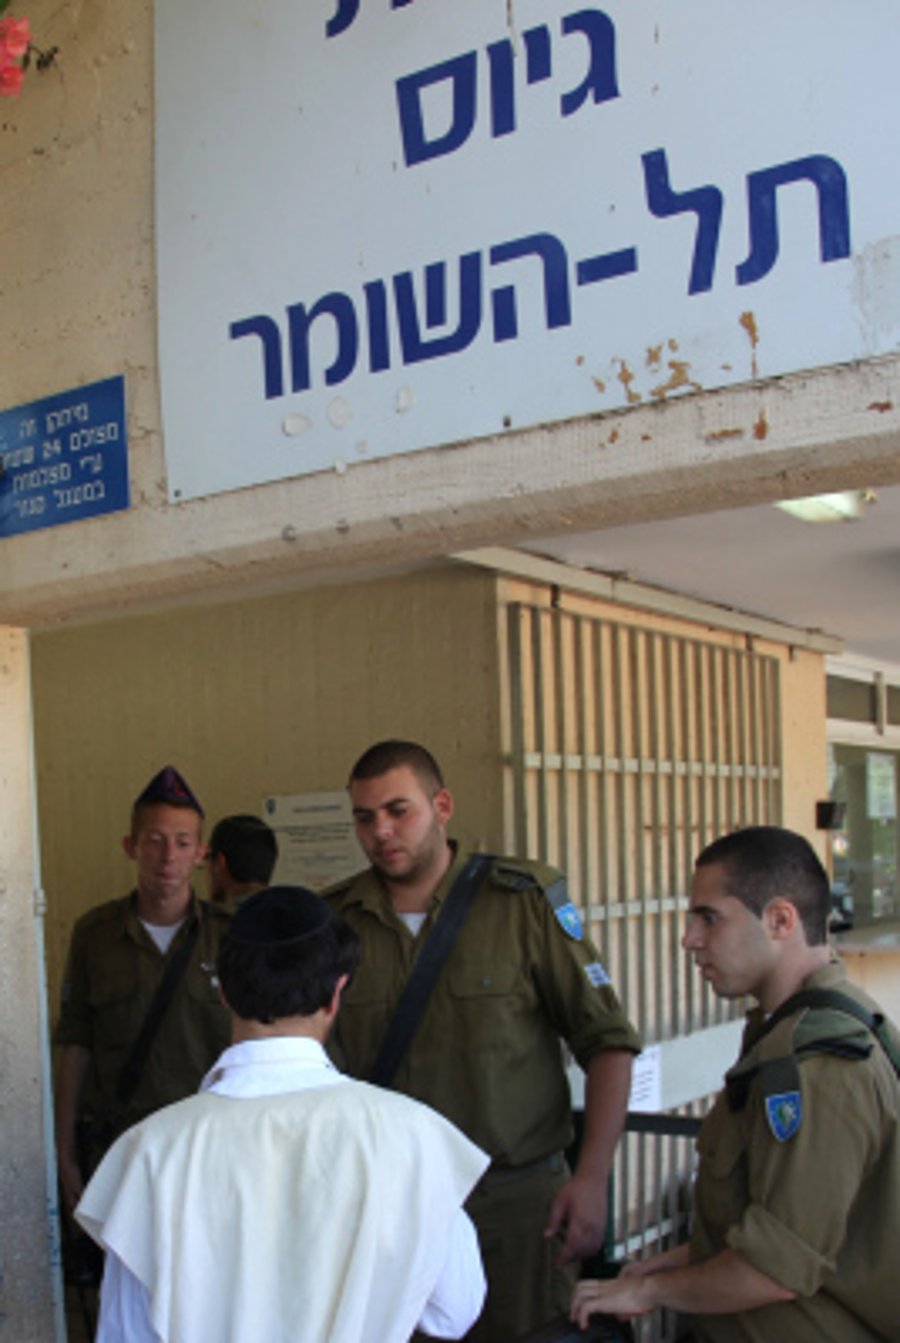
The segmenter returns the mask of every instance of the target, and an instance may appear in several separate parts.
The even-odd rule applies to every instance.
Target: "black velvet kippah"
[[[301,887],[279,886],[265,889],[246,898],[239,906],[232,919],[228,935],[229,939],[242,944],[264,947],[284,946],[304,940],[322,931],[332,919],[332,914],[325,902],[311,890]]]

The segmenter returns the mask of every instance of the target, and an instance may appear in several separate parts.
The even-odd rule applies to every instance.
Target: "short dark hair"
[[[720,864],[725,869],[727,890],[759,918],[772,899],[781,896],[797,907],[809,945],[820,945],[826,941],[828,919],[831,903],[829,880],[824,867],[809,842],[799,834],[777,826],[751,826],[722,836],[706,847],[696,859],[696,868]]]
[[[278,846],[275,833],[265,821],[255,815],[237,814],[221,819],[212,830],[209,843],[209,854],[211,858],[219,854],[224,857],[231,877],[237,882],[259,882],[265,885],[269,884],[278,856]]]
[[[241,1019],[268,1024],[293,1016],[311,1016],[331,1003],[339,979],[345,975],[352,977],[359,962],[360,940],[352,928],[334,912],[327,910],[328,917],[321,928],[303,938],[281,943],[258,944],[242,941],[229,933],[222,943],[217,961],[217,973],[223,994],[230,1009]]]
[[[398,739],[388,739],[379,742],[368,748],[358,759],[351,770],[348,782],[378,778],[394,768],[407,767],[412,769],[426,790],[433,793],[445,787],[441,770],[433,755],[423,746],[414,742]]]

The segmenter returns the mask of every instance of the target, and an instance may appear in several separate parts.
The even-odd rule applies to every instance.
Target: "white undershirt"
[[[312,1088],[347,1084],[348,1080],[333,1067],[319,1042],[308,1038],[280,1037],[244,1042],[227,1048],[202,1082],[199,1090],[232,1097],[256,1097],[280,1095]],[[475,1228],[462,1207],[453,1226],[446,1262],[417,1325],[422,1332],[436,1338],[461,1338],[479,1316],[487,1289]],[[95,1343],[163,1343],[151,1324],[149,1292],[114,1252],[107,1252]]]
[[[428,916],[427,912],[398,912],[398,917],[416,938]]]
[[[166,954],[174,939],[185,920],[183,919],[173,924],[161,925],[153,924],[141,919],[142,925],[163,955]]]

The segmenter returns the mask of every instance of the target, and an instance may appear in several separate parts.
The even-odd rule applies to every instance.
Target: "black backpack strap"
[[[116,1100],[120,1107],[126,1106],[136,1090],[148,1056],[162,1019],[189,961],[199,934],[199,915],[190,927],[186,939],[168,963],[160,980],[141,1027],[122,1069],[116,1088]]]
[[[793,1054],[761,1063],[757,1067],[736,1072],[726,1079],[726,1090],[730,1108],[734,1111],[743,1109],[747,1101],[751,1085],[759,1077],[764,1097],[799,1088],[798,1062],[815,1053],[828,1053],[857,1061],[869,1057],[872,1047],[851,1039],[824,1036],[801,1043]],[[896,1074],[900,1078],[900,1054],[891,1038],[886,1019],[881,1013],[873,1013],[854,999],[836,989],[810,988],[799,991],[784,1002],[767,1020],[764,1028],[754,1041],[753,1047],[779,1023],[802,1009],[836,1011],[857,1020],[868,1029],[882,1047]]]
[[[786,1017],[804,1008],[834,1010],[850,1016],[861,1022],[876,1038],[890,1061],[896,1074],[900,1077],[900,1053],[891,1038],[886,1019],[881,1012],[873,1013],[851,997],[835,989],[823,988],[802,989],[783,1003],[766,1022],[765,1034]]]
[[[457,877],[411,971],[387,1028],[370,1079],[375,1084],[388,1087],[419,1025],[431,993],[448,958],[480,884],[489,866],[494,861],[493,855],[479,854],[471,856]]]

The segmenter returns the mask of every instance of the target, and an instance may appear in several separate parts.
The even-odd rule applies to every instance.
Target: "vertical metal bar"
[[[597,805],[599,839],[598,860],[598,895],[604,909],[604,937],[603,952],[612,971],[611,958],[613,941],[611,923],[612,882],[610,864],[610,848],[609,796],[611,784],[608,766],[609,748],[606,717],[608,704],[607,659],[603,651],[607,627],[600,620],[593,625],[595,715],[596,719],[596,743],[600,764]]]
[[[628,644],[631,691],[631,746],[635,761],[635,771],[632,777],[634,858],[634,884],[641,911],[638,923],[638,961],[636,969],[638,981],[639,1029],[644,1037],[650,1029],[647,964],[648,960],[647,931],[647,886],[645,852],[645,815],[644,794],[645,784],[644,715],[647,710],[646,679],[642,672],[641,648],[644,641],[641,632],[631,626],[629,630]]]
[[[679,807],[679,752],[678,748],[675,640],[667,634],[662,640],[665,726],[664,752],[670,771],[667,782],[667,811],[668,815],[666,881],[660,897],[667,895],[672,899],[673,909],[666,919],[669,947],[668,969],[669,981],[668,1001],[664,1026],[664,1038],[670,1037],[677,1029],[681,957],[679,953],[680,937],[678,901],[680,883],[678,832],[683,820]],[[660,909],[660,920],[662,925],[663,913]]]
[[[616,939],[618,947],[618,968],[617,981],[621,986],[621,996],[626,1003],[632,1002],[630,966],[628,951],[628,917],[627,908],[631,891],[627,851],[628,829],[626,820],[627,810],[627,782],[625,774],[626,749],[623,706],[622,628],[617,623],[610,626],[612,646],[611,653],[613,680],[613,699],[612,704],[615,753],[618,761],[616,822],[617,866],[616,897],[623,909]]]
[[[694,797],[697,786],[695,763],[699,766],[699,751],[696,739],[696,721],[690,710],[695,699],[691,693],[696,674],[696,661],[692,654],[692,645],[686,640],[679,640],[681,676],[680,692],[682,753],[685,769],[684,773],[682,818],[683,838],[680,874],[685,893],[689,893],[694,859]],[[679,1008],[673,1023],[673,1034],[681,1034],[692,1027],[690,1007],[693,989],[691,977],[687,975],[684,982],[684,1015]],[[685,959],[681,956],[678,962],[681,975],[685,975]],[[702,776],[698,787],[703,788]],[[680,994],[677,1002],[683,1002]]]
[[[565,649],[564,644],[564,615],[555,607],[551,616],[551,630],[553,649],[555,697],[555,734],[560,763],[557,779],[556,811],[557,815],[558,851],[556,864],[568,875],[570,867],[569,830],[569,770],[567,762],[568,742],[567,738],[568,702]]]
[[[550,863],[549,844],[549,825],[547,787],[547,749],[544,648],[543,630],[544,624],[544,612],[540,609],[531,608],[532,671],[534,691],[534,723],[535,747],[538,759],[537,770],[537,855],[542,860]]]
[[[664,1029],[665,973],[664,936],[666,916],[663,909],[665,889],[664,879],[663,850],[667,842],[668,830],[664,823],[662,800],[663,780],[663,747],[660,715],[658,662],[660,654],[660,637],[654,633],[645,633],[647,680],[648,746],[649,758],[652,766],[651,787],[651,897],[655,911],[653,917],[653,1038],[656,1042],[663,1037]],[[647,916],[647,902],[645,902],[645,919]]]
[[[736,749],[738,778],[738,824],[743,827],[751,822],[751,774],[748,748],[746,682],[745,672],[748,654],[743,650],[734,654],[735,686],[735,700],[737,739]]]
[[[592,903],[591,894],[593,883],[594,864],[592,860],[590,825],[590,774],[589,763],[590,749],[588,729],[588,685],[587,670],[588,642],[586,636],[591,624],[587,618],[579,616],[574,619],[574,676],[576,749],[580,759],[580,773],[578,787],[577,829],[580,859],[579,863],[581,882],[580,894],[582,907],[586,912]]]
[[[716,646],[707,645],[701,657],[702,676],[698,686],[703,728],[703,759],[706,784],[704,791],[704,833],[702,841],[704,845],[716,834],[720,833],[721,808],[720,803],[718,680],[716,673]],[[710,1021],[710,993],[708,983],[700,980],[698,992],[700,1012],[700,1021],[705,1027]],[[694,975],[692,982],[697,985],[697,979]]]
[[[759,684],[760,670],[758,657],[749,651],[747,657],[748,664],[747,687],[749,734],[750,744],[748,754],[753,770],[751,820],[755,824],[759,824],[763,816],[762,789],[763,785],[763,756],[760,740],[759,703]]]
[[[723,756],[722,747],[721,679],[720,664],[720,650],[716,645],[709,645],[708,654],[710,676],[708,690],[710,717],[710,730],[711,762],[714,768],[714,786],[712,798],[712,824],[714,837],[723,832],[721,764]]]
[[[773,824],[783,823],[783,770],[782,747],[782,722],[780,680],[780,663],[773,657],[771,661],[772,693],[772,709],[771,713],[772,735],[773,780],[774,788]]]
[[[522,633],[523,611],[520,603],[510,603],[507,615],[508,628],[510,717],[513,784],[513,803],[515,838],[513,852],[528,853],[526,790],[525,785],[525,752],[524,727]]]

